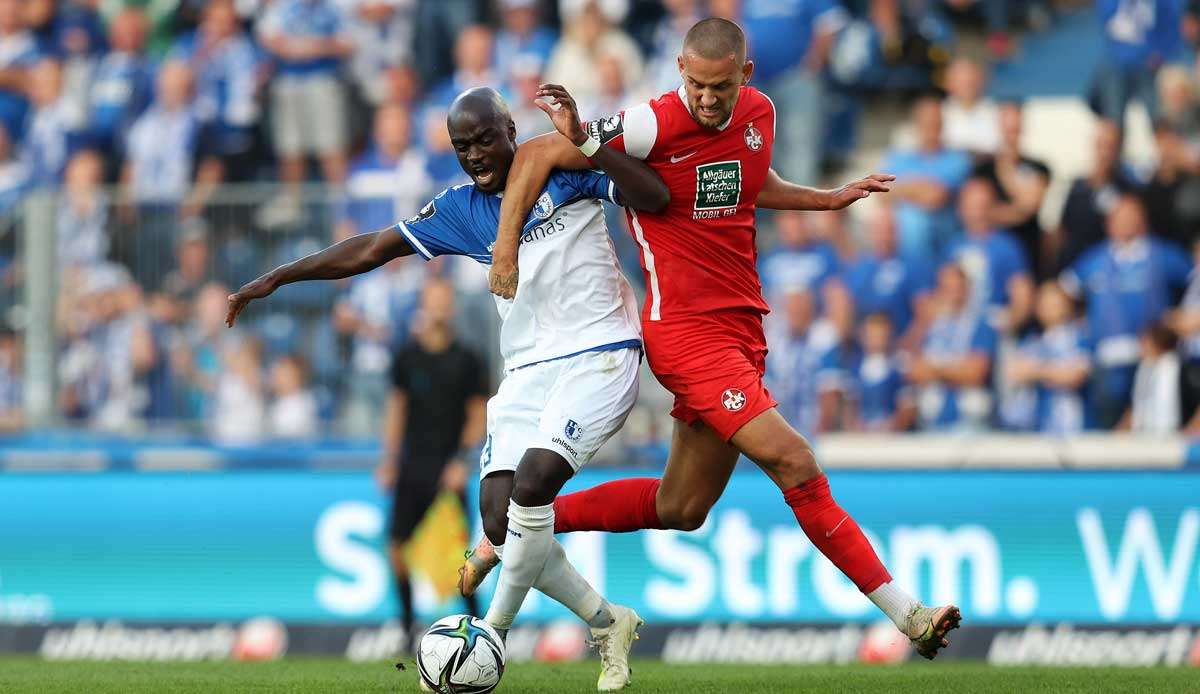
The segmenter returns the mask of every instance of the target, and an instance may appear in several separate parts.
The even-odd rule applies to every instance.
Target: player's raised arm
[[[895,176],[887,174],[873,174],[835,189],[823,190],[799,185],[786,181],[772,168],[756,200],[756,207],[771,209],[794,210],[839,210],[876,192],[885,193],[891,190],[891,182],[895,180]]]
[[[380,231],[353,236],[322,250],[276,268],[246,284],[228,298],[229,305],[226,320],[227,326],[232,327],[238,316],[250,301],[267,297],[280,287],[295,282],[309,280],[332,280],[358,275],[378,267],[395,258],[410,255],[414,252],[406,238],[391,228]]]
[[[638,210],[656,212],[665,208],[670,200],[670,191],[659,175],[641,161],[611,147],[600,146],[598,141],[584,152],[589,139],[581,124],[576,104],[568,92],[559,85],[546,84],[540,87],[537,96],[551,101],[535,101],[536,105],[549,116],[558,131],[530,139],[519,147],[510,170],[501,209],[489,280],[491,292],[510,299],[515,295],[518,280],[517,263],[518,242],[526,219],[553,169],[573,169],[600,168],[611,178],[624,205]]]

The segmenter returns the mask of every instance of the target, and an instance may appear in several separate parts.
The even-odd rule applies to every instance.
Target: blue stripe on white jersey
[[[634,293],[622,274],[608,232],[600,200],[618,200],[610,177],[595,171],[554,171],[531,211],[523,229],[519,258],[521,283],[514,300],[496,299],[502,322],[500,345],[507,370],[640,339],[640,326]],[[443,191],[414,216],[395,225],[417,253],[428,260],[441,255],[463,255],[489,266],[499,220],[501,196],[482,192],[473,185],[459,185]]]

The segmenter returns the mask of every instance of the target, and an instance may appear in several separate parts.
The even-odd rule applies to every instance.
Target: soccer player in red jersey
[[[776,117],[771,99],[747,84],[753,71],[742,30],[730,21],[713,18],[698,22],[689,32],[678,60],[683,83],[680,89],[606,119],[580,125],[572,97],[558,85],[544,85],[538,94],[550,101],[539,104],[560,131],[523,145],[514,163],[502,207],[490,278],[493,292],[512,297],[518,285],[517,248],[522,223],[552,168],[583,168],[599,146],[613,147],[646,161],[671,188],[671,202],[662,213],[626,212],[640,249],[648,292],[642,316],[646,357],[657,379],[675,395],[673,442],[663,478],[625,479],[557,498],[555,531],[605,530],[615,532],[665,528],[698,529],[726,486],[740,453],[752,460],[777,484],[809,539],[911,639],[920,655],[933,659],[961,618],[957,606],[926,607],[896,586],[855,521],[836,503],[808,442],[783,419],[762,380],[767,349],[761,317],[768,312],[756,267],[755,208],[814,210],[840,209],[875,192],[888,192],[893,176],[876,174],[828,192],[787,183],[770,168]],[[473,589],[490,567],[486,547],[464,567],[464,590]]]

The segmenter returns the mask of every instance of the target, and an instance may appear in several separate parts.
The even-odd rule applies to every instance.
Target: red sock
[[[555,518],[554,533],[582,531],[630,532],[643,529],[663,529],[655,508],[655,498],[661,480],[653,478],[635,478],[614,481],[575,493],[558,497],[554,502]]]
[[[858,525],[832,498],[827,477],[823,474],[784,492],[784,499],[792,509],[800,525],[812,543],[866,595],[892,579],[881,562]]]

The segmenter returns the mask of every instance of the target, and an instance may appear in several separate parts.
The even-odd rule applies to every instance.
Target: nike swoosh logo
[[[671,163],[677,163],[682,161],[691,157],[697,153],[697,151],[694,151],[688,154],[680,156],[673,155],[669,158]]]
[[[850,518],[846,515],[841,521],[830,530],[825,533],[827,539],[831,538],[834,533],[838,530],[842,524],[846,522]]]

